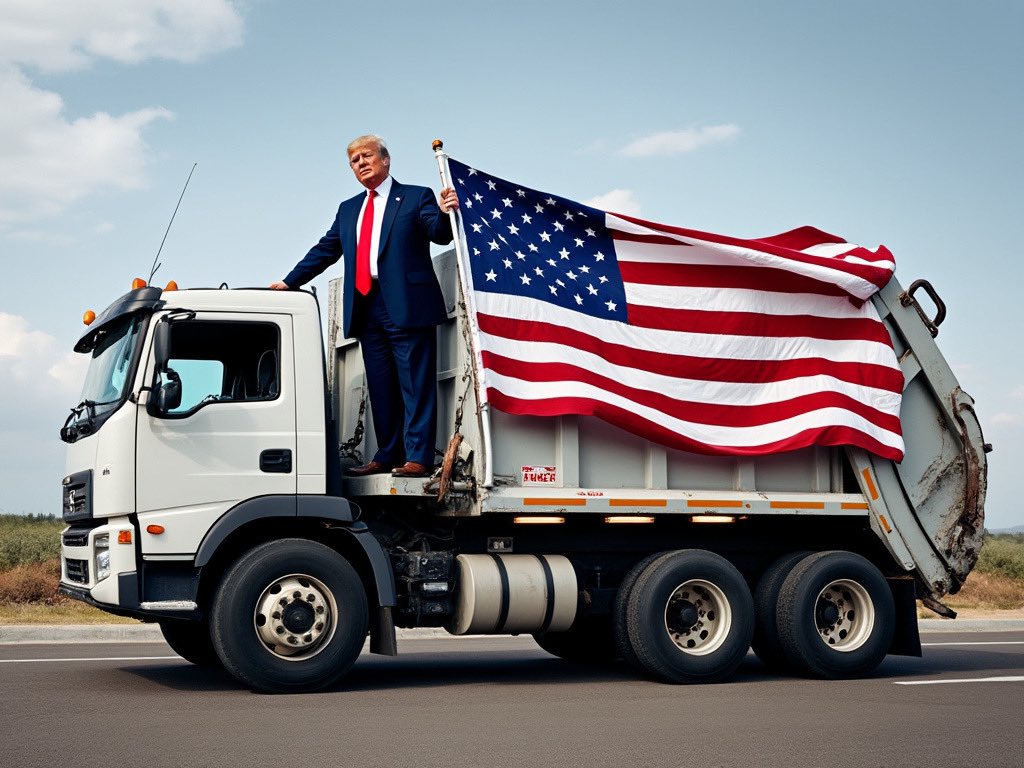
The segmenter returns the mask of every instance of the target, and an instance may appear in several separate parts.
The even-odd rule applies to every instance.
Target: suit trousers
[[[434,465],[437,412],[436,371],[436,327],[400,328],[394,324],[387,310],[379,285],[375,281],[367,297],[358,297],[356,309],[366,322],[358,336],[363,358],[377,447],[374,460],[385,464],[398,465],[408,460],[430,467]]]

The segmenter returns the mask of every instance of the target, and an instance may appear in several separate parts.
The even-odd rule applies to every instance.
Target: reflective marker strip
[[[884,515],[879,514],[878,519],[887,534],[891,534],[892,530],[890,525]]]
[[[878,500],[879,495],[869,469],[865,468],[862,473],[869,491],[870,496],[874,500]]]
[[[845,502],[840,505],[842,510],[865,510],[869,509],[869,505],[866,503],[847,503]]]
[[[769,503],[771,509],[783,509],[787,508],[794,509],[824,509],[825,505],[824,502],[796,501],[773,501]]]
[[[610,507],[636,506],[637,507],[667,507],[667,500],[663,499],[609,499],[608,503]]]
[[[739,500],[704,500],[692,499],[687,501],[687,507],[706,507],[739,508],[743,507],[744,502]]]
[[[583,506],[587,503],[586,499],[578,498],[557,499],[551,498],[525,498],[521,501],[524,505],[537,506]]]

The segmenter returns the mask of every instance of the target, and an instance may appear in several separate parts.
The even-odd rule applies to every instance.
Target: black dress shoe
[[[391,470],[393,465],[387,464],[373,460],[366,464],[345,469],[345,474],[353,476],[363,476],[386,473]]]
[[[410,461],[399,467],[392,470],[392,475],[398,477],[424,477],[432,473],[432,468],[419,463]]]

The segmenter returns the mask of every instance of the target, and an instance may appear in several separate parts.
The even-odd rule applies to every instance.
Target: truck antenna
[[[198,163],[194,163],[187,178],[178,201],[173,212],[162,240],[155,257],[147,283],[151,284],[153,277],[162,264],[158,262],[159,257],[179,208],[187,187]]]

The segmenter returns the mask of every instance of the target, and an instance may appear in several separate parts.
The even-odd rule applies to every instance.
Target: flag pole
[[[474,372],[474,386],[478,407],[477,411],[483,444],[483,480],[480,486],[488,488],[494,485],[490,415],[490,407],[483,382],[483,369],[472,279],[460,208],[448,211],[453,231],[458,276],[467,320],[470,330],[469,338],[470,354],[473,360]],[[441,179],[442,188],[453,187],[448,161],[448,155],[443,152],[443,141],[436,138],[432,144]]]

